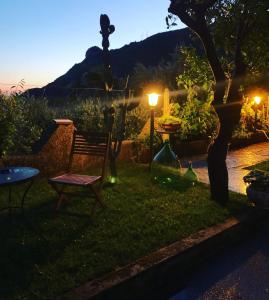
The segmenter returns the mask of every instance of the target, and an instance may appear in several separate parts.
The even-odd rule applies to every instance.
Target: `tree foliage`
[[[177,85],[186,92],[186,97],[179,97],[184,99],[179,102],[181,103],[172,105],[171,113],[181,119],[180,138],[184,140],[191,139],[195,139],[212,137],[216,128],[216,117],[211,106],[213,99],[213,78],[209,63],[205,57],[199,56],[194,48],[186,47],[182,47],[180,50],[180,59],[182,66],[181,74],[177,76]]]
[[[229,83],[226,79],[231,79],[237,77],[245,77],[246,74],[256,75],[257,80],[262,72],[268,71],[269,51],[269,1],[263,0],[256,1],[246,0],[172,0],[169,11],[175,14],[200,37],[204,45],[205,51],[214,75],[214,79],[219,86],[217,86],[215,102],[222,102],[225,94],[225,89]],[[238,86],[244,83],[240,78],[233,91],[233,85],[230,91],[231,94],[227,101],[238,101]],[[220,83],[225,82],[226,86]]]
[[[180,59],[182,67],[180,74],[177,77],[177,83],[180,88],[184,88],[187,92],[187,100],[190,100],[195,97],[199,95],[199,99],[204,102],[213,100],[212,96],[212,92],[213,84],[214,83],[212,73],[208,61],[203,57],[198,56],[195,49],[187,47],[182,47],[180,50]]]
[[[223,204],[227,202],[229,198],[228,187],[228,173],[226,163],[226,159],[229,142],[232,136],[233,129],[240,120],[240,113],[242,105],[242,86],[246,81],[248,73],[260,72],[264,69],[262,59],[259,65],[255,61],[260,55],[265,54],[263,63],[268,64],[268,58],[266,54],[267,44],[263,39],[268,39],[269,5],[269,0],[263,0],[254,1],[250,0],[172,0],[168,11],[177,16],[198,35],[202,43],[214,77],[215,85],[215,90],[213,103],[214,105],[223,103],[224,101],[231,104],[217,107],[216,111],[220,122],[216,139],[210,146],[208,152],[208,170],[211,187],[211,194],[213,199]]]
[[[182,64],[179,53],[179,49],[175,49],[174,53],[171,54],[171,59],[168,61],[162,61],[156,66],[146,66],[141,63],[136,64],[131,80],[131,84],[132,88],[137,89],[144,90],[148,86],[152,84],[157,85],[163,88],[167,87],[172,90],[176,88],[177,85],[176,78],[182,68]]]

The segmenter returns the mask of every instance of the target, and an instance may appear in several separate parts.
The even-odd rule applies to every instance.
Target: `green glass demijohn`
[[[194,184],[198,181],[198,177],[197,175],[193,169],[192,167],[192,163],[193,162],[189,161],[189,165],[186,171],[183,176],[186,179],[192,182],[193,185],[196,185]]]
[[[151,169],[152,176],[154,181],[161,184],[170,185],[179,179],[181,166],[177,156],[176,155],[172,150],[170,145],[169,140],[165,140],[164,144],[161,150],[157,153],[153,159]]]

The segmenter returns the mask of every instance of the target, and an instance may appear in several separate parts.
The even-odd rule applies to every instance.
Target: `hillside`
[[[197,42],[188,28],[182,29],[155,34],[139,42],[133,42],[118,49],[111,50],[111,63],[114,77],[118,78],[125,78],[128,74],[131,75],[136,64],[141,63],[146,66],[155,66],[161,61],[169,61],[171,54],[175,51],[176,47],[185,45],[188,46],[192,45],[197,47]],[[100,84],[100,78],[98,78],[98,74],[102,68],[102,49],[96,46],[95,46],[88,49],[86,53],[85,58],[82,62],[75,64],[71,69],[51,83],[41,88],[32,89],[27,91],[32,95],[38,97],[45,95],[49,98],[65,96],[69,94],[74,88],[97,87],[102,87]]]

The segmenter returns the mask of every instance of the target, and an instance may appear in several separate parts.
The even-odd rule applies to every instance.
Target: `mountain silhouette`
[[[184,46],[192,46],[198,49],[201,49],[201,44],[189,28],[182,29],[164,32],[153,35],[139,42],[133,42],[118,49],[114,49],[110,50],[111,56],[111,61],[113,76],[118,79],[125,78],[129,75],[131,76],[136,65],[136,64],[140,63],[147,67],[157,65],[162,61],[167,61],[171,60],[171,55],[177,47]],[[27,93],[32,96],[39,97],[45,96],[49,98],[60,97],[70,95],[71,92],[79,88],[102,88],[103,84],[101,79],[102,69],[102,49],[96,46],[95,46],[88,49],[86,53],[85,58],[82,62],[76,64],[63,75],[58,78],[54,81],[41,88],[36,88],[28,90]]]

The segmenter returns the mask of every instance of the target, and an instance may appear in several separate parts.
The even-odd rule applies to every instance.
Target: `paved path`
[[[249,171],[244,168],[258,163],[265,160],[269,160],[269,142],[254,144],[238,150],[229,151],[227,158],[227,163],[229,175],[229,190],[245,194],[245,185],[242,179]],[[208,184],[209,182],[208,176],[206,159],[206,155],[194,156],[196,157],[183,158],[181,161],[183,167],[186,167],[188,159],[192,161],[193,168],[197,174],[200,181]]]
[[[255,234],[251,234],[246,240],[222,253],[212,257],[203,263],[193,275],[186,287],[177,294],[169,299],[172,300],[258,300],[269,300],[269,242],[268,238],[269,226],[268,222]]]
[[[185,288],[168,300],[269,300],[269,221],[267,221],[259,231],[250,233],[246,240],[219,255],[213,256],[207,260],[196,270]],[[269,142],[252,145],[238,150],[228,152],[227,163],[230,178],[229,185],[230,190],[242,193],[245,193],[245,186],[241,178],[250,171],[243,169],[265,160],[269,160]],[[202,182],[208,183],[207,168],[204,155],[202,156],[192,157],[194,168]],[[183,159],[183,165],[186,166],[187,159]]]

